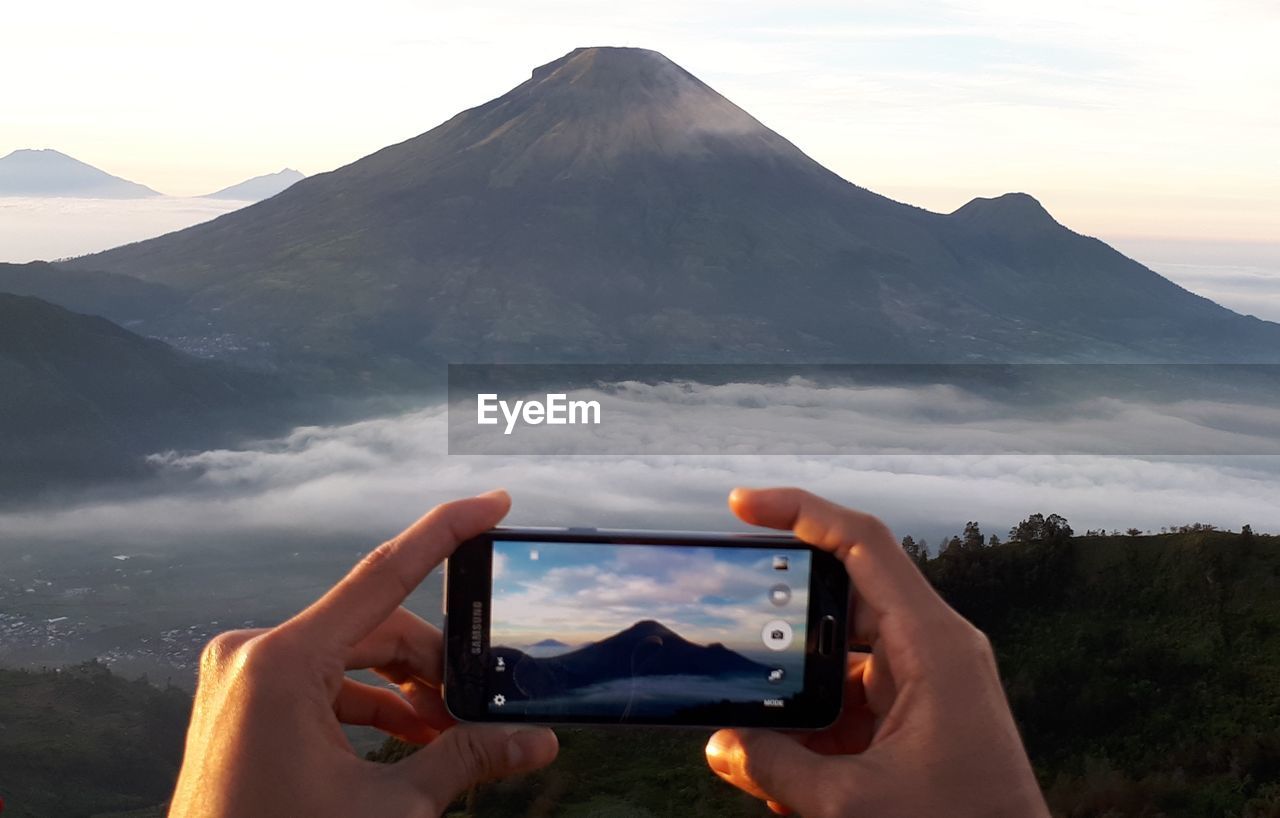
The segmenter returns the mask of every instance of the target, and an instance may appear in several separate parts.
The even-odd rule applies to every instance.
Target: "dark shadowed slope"
[[[444,360],[808,361],[1119,360],[1280,360],[1280,326],[1238,316],[1182,289],[1101,244],[1060,227],[1028,196],[976,201],[948,217],[903,205],[847,183],[659,53],[636,49],[586,48],[549,63],[504,96],[459,114],[433,130],[327,174],[308,178],[265,202],[183,231],[82,259],[81,266],[127,273],[187,290],[193,309],[216,309],[244,335],[263,337],[293,361],[343,369],[429,365]]]
[[[161,195],[150,188],[112,175],[58,151],[50,149],[29,150],[23,149],[14,151],[0,159],[0,196],[46,197],[125,198],[141,198]]]
[[[76,312],[103,316],[117,323],[127,325],[142,323],[170,314],[181,307],[184,298],[182,294],[167,286],[119,274],[66,269],[46,262],[32,262],[25,264],[0,263],[0,293],[33,296]]]
[[[275,379],[187,356],[158,341],[133,334],[103,318],[73,313],[37,298],[0,294],[0,500],[58,483],[143,473],[142,455],[162,449],[215,445],[232,430],[264,430],[270,428],[271,405],[288,397]]]

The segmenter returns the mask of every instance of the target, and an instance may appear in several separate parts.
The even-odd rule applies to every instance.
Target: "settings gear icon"
[[[494,696],[492,701],[495,706],[500,707],[504,706],[506,702],[506,698],[503,694],[499,693]]]

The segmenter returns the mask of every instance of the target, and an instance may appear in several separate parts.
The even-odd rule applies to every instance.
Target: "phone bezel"
[[[460,721],[487,722],[702,727],[761,727],[803,730],[821,729],[836,721],[842,706],[847,656],[849,577],[842,563],[830,554],[789,535],[565,528],[495,528],[461,544],[446,562],[444,601],[444,661],[443,698],[450,713]],[[737,705],[727,709],[725,718],[708,721],[633,716],[621,721],[591,716],[560,715],[550,720],[516,713],[494,714],[488,708],[488,683],[492,542],[497,540],[651,546],[674,545],[765,549],[804,549],[811,552],[808,623],[806,630],[804,699],[784,709]],[[819,651],[820,627],[824,617],[833,617],[833,647],[827,655]]]

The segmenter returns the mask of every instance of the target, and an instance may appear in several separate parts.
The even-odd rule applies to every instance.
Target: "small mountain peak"
[[[1007,232],[1022,233],[1062,227],[1033,196],[1022,192],[1012,192],[992,198],[977,197],[952,213],[951,217],[976,228],[994,232]]]
[[[60,151],[50,148],[25,148],[14,150],[3,158],[20,158],[27,157],[39,160],[69,160],[75,162],[80,162]]]

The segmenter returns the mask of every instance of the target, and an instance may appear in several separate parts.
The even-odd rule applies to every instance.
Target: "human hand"
[[[555,758],[559,744],[547,728],[494,725],[456,725],[441,701],[442,639],[440,631],[400,606],[404,599],[461,542],[496,525],[509,510],[510,497],[498,491],[436,507],[401,534],[374,550],[318,602],[276,628],[220,634],[204,650],[183,764],[170,810],[171,818],[386,815],[391,816],[438,816],[459,794],[477,782],[544,767]],[[369,725],[427,747],[396,765],[375,764],[356,756],[345,737],[341,724]],[[399,686],[401,693],[349,679],[345,671],[368,667]]]
[[[799,489],[734,490],[729,497],[732,510],[747,523],[792,531],[799,539],[835,554],[845,565],[854,583],[855,605],[851,631],[856,642],[871,646],[871,653],[851,653],[842,715],[832,727],[816,733],[789,735],[763,730],[722,730],[713,735],[706,748],[707,762],[717,774],[741,789],[767,801],[774,811],[784,814],[793,809],[805,816],[952,816],[1048,817],[1048,813],[1004,696],[990,644],[984,635],[943,602],[879,519],[834,504]]]

